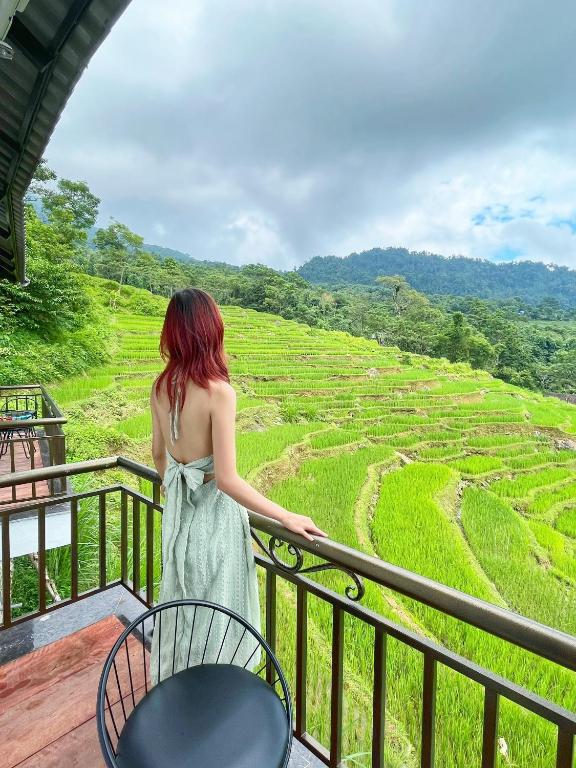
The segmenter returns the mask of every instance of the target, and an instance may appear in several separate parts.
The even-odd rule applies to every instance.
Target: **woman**
[[[160,588],[160,603],[185,598],[203,599],[225,606],[240,614],[259,631],[260,619],[256,571],[252,548],[247,508],[274,519],[291,531],[310,539],[327,535],[308,517],[292,513],[268,499],[239,477],[236,467],[235,438],[236,394],[230,383],[223,347],[224,325],[218,308],[210,295],[198,289],[184,289],[175,294],[169,303],[161,335],[160,348],[166,367],[153,385],[150,399],[153,425],[152,452],[155,465],[163,481],[165,502],[162,524],[162,549],[163,573]],[[153,684],[175,671],[200,662],[226,661],[251,666],[258,662],[254,641],[227,627],[225,617],[204,609],[169,612],[155,626],[151,655],[151,675]]]

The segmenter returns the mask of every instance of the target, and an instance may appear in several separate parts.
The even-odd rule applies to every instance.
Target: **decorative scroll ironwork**
[[[271,536],[267,546],[259,535],[251,527],[251,535],[263,552],[268,555],[274,564],[279,568],[289,573],[302,575],[315,573],[328,570],[335,570],[346,574],[353,581],[345,589],[346,596],[353,601],[360,601],[365,593],[365,587],[362,578],[353,571],[343,566],[330,562],[304,567],[304,555],[301,549],[292,543],[288,543],[275,536]],[[288,554],[296,560],[293,564],[287,563],[277,555],[277,550],[286,546]]]

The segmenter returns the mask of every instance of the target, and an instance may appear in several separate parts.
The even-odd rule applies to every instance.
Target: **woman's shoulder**
[[[210,395],[221,401],[235,401],[236,397],[236,392],[230,383],[224,380],[213,380],[209,382],[209,387],[208,387]]]
[[[152,404],[155,404],[157,401],[159,393],[159,389],[158,384],[159,376],[157,376],[152,383],[150,393],[150,400]]]

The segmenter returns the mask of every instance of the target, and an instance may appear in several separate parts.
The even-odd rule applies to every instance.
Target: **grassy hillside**
[[[310,514],[334,539],[576,635],[576,407],[507,385],[468,366],[409,354],[343,333],[324,331],[249,310],[225,306],[226,346],[239,399],[239,464],[241,473],[270,496],[292,510]],[[109,365],[52,387],[53,396],[70,418],[70,460],[121,451],[150,464],[148,398],[153,378],[161,368],[157,344],[166,300],[132,288],[110,291],[111,285],[95,279],[92,292],[103,305],[112,303],[111,320],[117,342]],[[364,603],[398,622],[421,631],[471,659],[572,709],[576,700],[575,677],[403,597],[369,585]],[[458,768],[479,764],[482,697],[478,687],[443,669],[439,678],[437,765]],[[421,661],[416,654],[391,640],[388,663],[388,766],[415,766],[420,727]],[[345,747],[347,755],[358,755],[349,765],[369,765],[371,641],[366,628],[350,620],[346,627]],[[507,741],[510,758],[500,757],[499,765],[549,767],[555,735],[544,723],[503,702],[499,735]],[[326,743],[329,725],[326,690],[329,678],[330,616],[326,607],[311,599],[309,714],[311,734]],[[281,586],[279,627],[293,625],[294,590]],[[279,651],[288,671],[293,668],[293,632],[287,632]],[[345,583],[337,574],[324,574],[321,581],[341,591]]]

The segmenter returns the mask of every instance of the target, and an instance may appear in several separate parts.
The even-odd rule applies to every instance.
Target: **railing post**
[[[266,568],[266,608],[265,612],[266,630],[266,639],[271,648],[274,653],[276,652],[276,574],[272,571]],[[272,684],[275,676],[275,670],[269,658],[267,656],[266,669],[266,679],[269,684]]]
[[[128,501],[126,492],[123,488],[121,491],[121,518],[120,541],[121,567],[121,582],[126,585],[128,581]]]
[[[133,591],[138,594],[140,590],[140,500],[133,496],[132,513],[133,555]]]
[[[15,459],[14,440],[10,438],[9,447],[10,456],[11,472],[14,473],[15,471]],[[16,486],[13,484],[11,489],[12,495],[12,500],[14,503],[17,499],[17,495]]]
[[[71,560],[71,599],[75,601],[78,597],[78,499],[74,498],[71,501],[71,548],[70,552]]]
[[[384,768],[385,723],[386,681],[386,636],[382,628],[375,626],[374,661],[373,700],[372,756],[372,768]]]
[[[65,464],[66,460],[65,439],[64,434],[56,434],[54,438],[56,441],[56,462],[58,465]],[[60,493],[64,494],[66,491],[66,478],[62,477],[60,481]]]
[[[434,725],[435,717],[436,681],[436,660],[428,653],[424,653],[423,691],[422,726],[421,768],[433,768],[434,764],[434,745],[435,729]]]
[[[10,627],[12,623],[11,616],[11,597],[10,546],[9,517],[5,515],[2,518],[2,593],[3,615],[3,627],[6,628]]]
[[[29,446],[30,454],[31,468],[33,471],[36,467],[36,463],[35,452],[36,448],[34,444],[34,440],[30,438]],[[34,480],[32,483],[32,498],[35,499],[37,498],[37,484]],[[42,464],[41,450],[40,441],[36,438],[36,442],[41,464]]]
[[[556,763],[556,768],[572,768],[574,757],[574,733],[560,728],[558,732],[557,752]]]
[[[332,644],[332,672],[331,695],[331,718],[330,741],[330,768],[338,768],[341,761],[342,722],[343,686],[343,651],[344,629],[344,616],[341,608],[334,604],[333,609]]]
[[[486,688],[484,702],[483,729],[482,758],[481,768],[495,768],[497,755],[496,751],[497,739],[497,731],[499,704],[499,697],[497,693],[490,688]]]
[[[308,633],[307,626],[307,593],[303,585],[298,584],[297,589],[296,643],[296,708],[295,731],[296,736],[302,736],[307,730],[306,722],[307,674],[307,637]]]
[[[46,510],[44,505],[39,505],[38,510],[38,567],[39,589],[39,613],[46,613],[46,558],[45,515]]]
[[[154,510],[148,503],[146,506],[146,600],[149,607],[153,607],[154,597],[154,561],[153,557],[154,553]]]
[[[107,582],[106,565],[107,558],[106,525],[106,494],[102,492],[99,496],[99,584],[100,588],[104,588]]]

